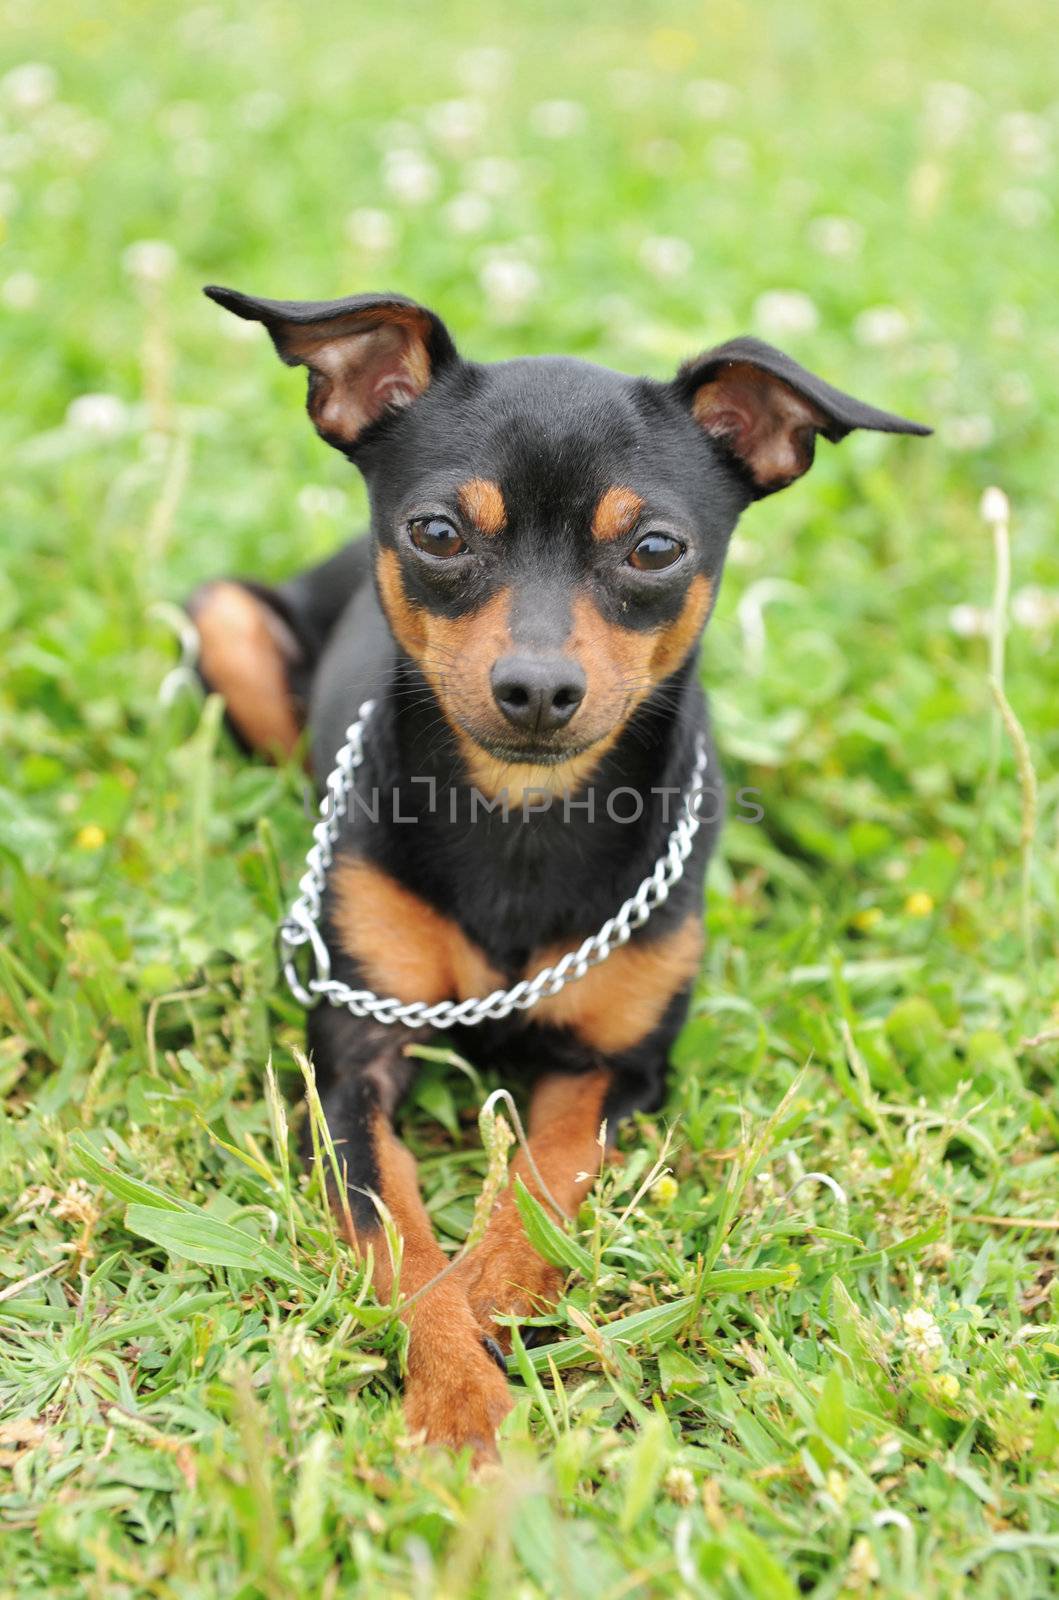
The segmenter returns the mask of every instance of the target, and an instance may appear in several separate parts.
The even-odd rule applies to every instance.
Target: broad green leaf
[[[177,1213],[154,1206],[132,1204],[127,1208],[125,1220],[129,1230],[159,1245],[173,1255],[207,1266],[239,1269],[295,1286],[308,1294],[314,1294],[319,1286],[279,1252],[236,1227],[194,1211]]]
[[[654,1349],[657,1342],[678,1330],[687,1318],[694,1305],[692,1296],[683,1296],[668,1304],[647,1309],[599,1326],[598,1333],[603,1341],[625,1347],[643,1346],[649,1350]],[[546,1369],[550,1358],[559,1370],[578,1365],[595,1365],[598,1359],[592,1343],[587,1336],[582,1335],[545,1346],[537,1346],[526,1352],[526,1359],[535,1370]]]
[[[91,1144],[82,1136],[76,1136],[69,1142],[75,1165],[83,1175],[101,1186],[118,1199],[145,1207],[174,1212],[194,1213],[197,1209],[194,1205],[132,1177],[105,1162]]]
[[[940,1218],[927,1228],[885,1247],[850,1258],[844,1265],[843,1270],[858,1269],[888,1260],[896,1255],[916,1252],[939,1239],[944,1231],[944,1221]]]
[[[777,1285],[792,1286],[796,1275],[791,1266],[780,1268],[716,1269],[705,1274],[702,1281],[704,1291],[714,1294],[728,1293],[747,1293]]]
[[[551,1264],[575,1270],[588,1279],[594,1279],[595,1263],[589,1252],[553,1221],[544,1208],[527,1189],[521,1178],[516,1178],[514,1192],[515,1200],[529,1244],[540,1255]]]
[[[685,1393],[698,1387],[706,1381],[709,1375],[709,1368],[693,1362],[684,1351],[676,1346],[665,1346],[659,1353],[658,1359],[660,1383],[664,1394],[672,1392]]]

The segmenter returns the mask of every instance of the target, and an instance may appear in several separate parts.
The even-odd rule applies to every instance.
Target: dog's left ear
[[[813,462],[817,433],[835,443],[857,428],[926,436],[932,429],[865,404],[816,377],[780,351],[757,339],[741,336],[683,364],[673,384],[674,389],[707,434],[722,444],[739,463],[757,499],[783,488],[805,473]]]
[[[308,411],[313,422],[324,441],[349,453],[366,429],[388,412],[411,405],[428,387],[438,370],[459,358],[447,329],[434,313],[399,294],[363,294],[332,302],[277,301],[253,297],[232,289],[210,286],[203,290],[209,298],[244,319],[260,321],[266,327],[282,360],[289,365],[304,364],[309,370]]]

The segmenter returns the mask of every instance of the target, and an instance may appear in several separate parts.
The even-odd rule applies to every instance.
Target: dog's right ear
[[[430,311],[403,296],[366,294],[329,302],[288,302],[252,297],[231,289],[208,285],[204,291],[208,297],[240,317],[264,323],[280,356],[289,365],[304,364],[309,370],[308,412],[322,439],[348,454],[368,427],[389,412],[411,405],[427,388],[441,367],[459,358],[443,322]]]

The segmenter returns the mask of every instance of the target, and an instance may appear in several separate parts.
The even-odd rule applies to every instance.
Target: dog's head
[[[399,295],[364,295],[327,303],[276,302],[212,287],[205,292],[236,315],[265,324],[283,361],[309,369],[308,410],[320,435],[359,466],[370,489],[378,593],[399,644],[418,664],[464,744],[501,762],[560,767],[607,747],[639,704],[683,666],[695,649],[714,602],[731,531],[747,503],[789,485],[811,466],[818,434],[835,443],[856,428],[920,435],[931,430],[856,401],[757,339],[737,338],[686,363],[670,383],[629,377],[577,360],[535,357],[482,366],[462,359],[437,315]]]

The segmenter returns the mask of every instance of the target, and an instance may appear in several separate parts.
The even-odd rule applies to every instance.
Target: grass
[[[1056,426],[1054,40],[1044,4],[872,6],[714,4],[401,8],[32,6],[8,1],[3,35],[10,75],[0,88],[5,506],[0,577],[0,876],[4,929],[0,947],[0,1594],[19,1596],[688,1596],[775,1600],[795,1595],[1046,1596],[1059,1584],[1059,1128]],[[175,652],[157,606],[219,571],[283,574],[332,548],[363,515],[363,490],[299,417],[301,383],[197,294],[210,279],[283,296],[399,286],[440,307],[464,347],[482,357],[556,348],[660,375],[697,347],[754,328],[865,398],[939,424],[932,442],[854,438],[744,520],[703,659],[732,787],[758,790],[763,821],[732,821],[709,890],[707,959],[663,1118],[634,1128],[571,1232],[548,1237],[572,1275],[542,1347],[517,1356],[499,1476],[409,1447],[398,1402],[401,1331],[372,1297],[289,1155],[285,1120],[304,1117],[300,1015],[278,983],[271,935],[309,830],[304,779],[242,760],[211,705],[158,697]],[[441,1236],[456,1248],[487,1170],[475,1118],[493,1083],[442,1059],[427,1061],[404,1118]],[[994,483],[1011,497],[1010,599],[989,622],[998,568],[979,498]],[[266,1093],[271,1056],[284,1102]]]

